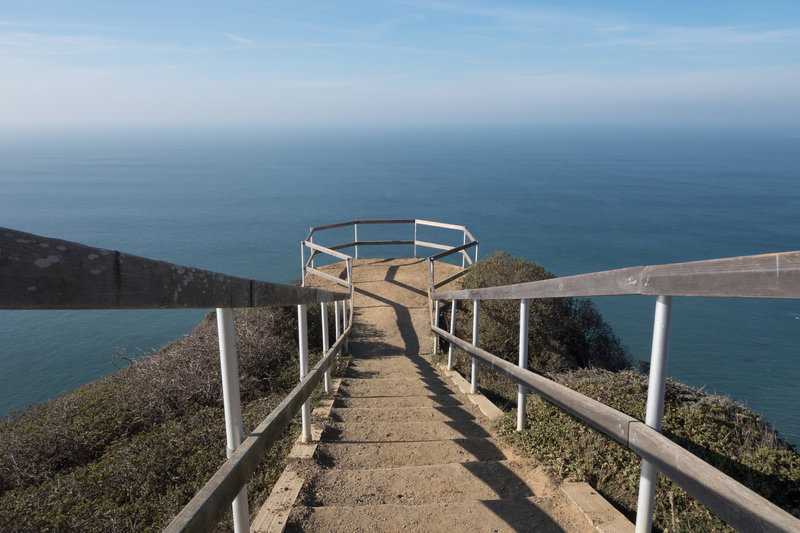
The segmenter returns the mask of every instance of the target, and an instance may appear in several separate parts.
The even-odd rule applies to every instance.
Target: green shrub
[[[794,447],[782,441],[759,416],[729,399],[708,395],[683,384],[667,381],[663,432],[673,441],[787,511],[800,517],[800,457]],[[630,369],[630,359],[621,343],[588,300],[566,298],[530,300],[529,368],[592,398],[641,420],[645,419],[647,376]],[[516,385],[500,374],[481,366],[479,376],[480,391],[508,412],[498,423],[498,430],[521,454],[533,457],[555,475],[587,482],[633,520],[635,516],[641,461],[635,453],[531,393],[527,405],[527,430],[516,432]],[[728,526],[662,474],[658,478],[655,506],[655,526],[662,531],[731,531]],[[481,302],[479,345],[490,352],[514,363],[518,358],[519,301],[486,301]],[[555,277],[540,265],[499,252],[478,262],[463,276],[462,288],[476,288],[520,283]],[[471,339],[472,302],[458,302],[456,334],[463,339]],[[470,372],[470,356],[457,350],[454,368],[467,377]],[[440,325],[449,328],[449,306],[442,306]]]
[[[685,385],[668,380],[665,395],[664,434],[702,459],[789,512],[796,512],[800,504],[800,456],[792,446],[785,443],[756,415],[741,405],[724,398],[708,395]],[[586,481],[631,518],[635,517],[641,461],[636,454],[535,395],[530,395],[527,405],[527,430],[516,433],[516,409],[508,413],[499,421],[499,432],[522,453],[540,460],[552,473],[575,480]],[[594,368],[550,376],[556,381],[638,419],[644,419],[647,390],[647,377],[635,371],[611,372]],[[729,527],[671,481],[660,475],[657,485],[655,508],[655,526],[663,531],[730,531]]]
[[[151,356],[143,357],[110,376],[87,385],[56,400],[16,414],[0,424],[0,529],[6,531],[80,530],[87,531],[161,530],[225,460],[225,436],[217,333],[214,313],[210,313],[186,338],[165,345]],[[246,432],[256,426],[298,382],[297,307],[239,309],[235,314],[244,428]],[[284,458],[297,432],[294,427],[274,446],[250,483],[251,511],[263,501],[282,470]],[[319,306],[309,306],[309,343],[312,349],[321,345]]]
[[[531,299],[528,344],[528,366],[532,371],[543,373],[590,367],[618,370],[631,367],[630,358],[619,340],[589,300],[572,298]],[[481,302],[480,317],[479,347],[510,361],[517,361],[519,349],[519,300],[486,300]],[[504,252],[497,252],[472,265],[462,279],[462,288],[468,289],[520,283],[552,278],[552,274],[536,263],[519,258],[515,258]],[[456,323],[457,336],[470,340],[472,333],[472,302],[459,302]],[[449,328],[449,306],[442,306],[440,323]]]

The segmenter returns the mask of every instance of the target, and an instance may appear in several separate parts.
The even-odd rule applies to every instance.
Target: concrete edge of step
[[[294,470],[293,464],[299,461],[312,459],[317,447],[324,429],[323,421],[329,417],[343,378],[333,378],[331,382],[331,393],[320,400],[312,413],[312,422],[311,427],[312,441],[307,443],[302,441],[302,436],[299,436],[287,457],[287,464],[268,497],[262,505],[252,522],[250,529],[250,533],[282,533],[287,523],[288,518],[305,480]],[[342,369],[345,371],[350,362],[349,358],[342,358]]]
[[[586,482],[574,482],[564,481],[559,486],[560,490],[569,498],[599,533],[627,533],[635,530],[635,526],[626,517]],[[438,368],[445,376],[449,377],[462,393],[466,394],[470,401],[476,405],[487,418],[494,420],[503,415],[503,411],[480,393],[470,394],[470,383],[461,374],[454,370],[448,370],[445,364],[439,364]]]

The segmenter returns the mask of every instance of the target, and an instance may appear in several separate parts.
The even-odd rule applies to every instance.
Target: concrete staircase
[[[578,507],[539,470],[502,448],[490,431],[490,420],[472,400],[484,400],[464,393],[458,385],[459,376],[447,376],[430,363],[432,342],[429,332],[429,314],[424,284],[428,274],[424,261],[412,259],[355,261],[355,329],[351,346],[352,360],[331,404],[322,407],[323,415],[329,410],[319,442],[304,455],[314,458],[293,462],[273,492],[285,501],[271,505],[283,511],[283,518],[261,521],[262,530],[316,531],[596,531]],[[491,408],[483,404],[486,412],[497,414]]]

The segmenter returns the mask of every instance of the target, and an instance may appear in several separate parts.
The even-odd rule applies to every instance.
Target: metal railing
[[[418,247],[449,251],[446,255],[450,253],[461,252],[462,260],[462,268],[477,261],[478,255],[478,243],[465,226],[418,219],[380,219],[378,220],[358,220],[315,227],[311,228],[306,238],[301,244],[301,256],[303,280],[306,273],[311,273],[344,285],[341,280],[332,278],[314,268],[314,258],[319,253],[324,253],[343,260],[359,258],[359,246],[413,245],[413,257],[418,257]],[[359,240],[358,233],[359,226],[370,225],[410,225],[413,224],[413,239],[401,240]],[[463,236],[463,244],[461,248],[456,250],[451,246],[418,239],[420,226],[438,228],[459,231]],[[353,226],[354,240],[327,247],[323,247],[314,243],[314,237],[322,231]],[[348,248],[353,248],[354,252],[352,256],[336,251]],[[305,257],[305,248],[309,248],[311,252],[307,260]],[[474,257],[470,257],[467,250],[474,247]]]
[[[461,265],[462,269],[478,260],[478,242],[466,226],[419,219],[381,219],[377,220],[358,220],[315,227],[311,227],[305,240],[301,242],[301,272],[303,284],[305,286],[306,276],[310,274],[346,287],[352,297],[352,260],[359,258],[359,246],[413,245],[413,257],[418,257],[419,248],[429,248],[444,251],[428,257],[430,272],[431,288],[437,288],[460,277],[465,271],[460,271],[434,284],[434,266],[436,261],[457,253],[461,255]],[[409,225],[413,224],[413,240],[378,240],[360,241],[358,235],[359,225]],[[420,226],[458,231],[462,233],[462,245],[452,246],[418,239]],[[326,247],[313,242],[314,236],[321,231],[353,226],[354,240]],[[345,262],[345,271],[346,279],[342,279],[315,268],[315,257],[319,254],[325,254]],[[438,327],[438,303],[434,304],[429,290],[429,311],[433,320]],[[353,256],[337,251],[352,247],[355,251]],[[438,350],[438,336],[434,342],[434,349]],[[306,247],[311,251],[306,259]],[[468,254],[472,248],[473,255]],[[351,314],[353,302],[351,297]]]
[[[269,448],[275,443],[296,414],[301,410],[303,440],[310,440],[310,395],[324,377],[327,392],[329,388],[329,369],[333,355],[340,354],[353,325],[343,313],[340,324],[339,301],[343,310],[351,294],[246,279],[149,259],[61,240],[0,228],[0,309],[125,309],[216,308],[225,417],[227,460],[168,526],[165,531],[203,531],[213,528],[228,508],[232,508],[235,532],[243,533],[249,530],[246,484]],[[300,373],[300,383],[245,439],[243,433],[233,308],[298,305]],[[322,314],[323,357],[312,370],[308,370],[308,333],[305,307],[310,304],[321,304]],[[336,311],[336,338],[332,347],[328,344],[327,303],[333,303]]]
[[[728,524],[741,531],[800,531],[800,521],[663,436],[661,431],[673,296],[772,298],[800,299],[800,252],[782,253],[653,266],[643,266],[504,286],[437,292],[433,277],[433,260],[430,265],[430,295],[437,305],[444,300],[452,300],[449,332],[438,327],[438,314],[430,326],[435,336],[449,341],[448,368],[453,368],[453,346],[457,347],[471,356],[471,392],[478,391],[478,364],[482,363],[519,384],[517,430],[524,429],[526,390],[530,389],[557,406],[637,453],[642,459],[636,527],[637,532],[649,532],[652,523],[656,476],[661,471]],[[633,294],[657,296],[648,390],[646,418],[643,422],[526,369],[528,340],[529,300],[539,298],[579,297]],[[520,300],[520,339],[519,366],[478,348],[478,333],[481,299]],[[458,338],[454,329],[457,300],[473,300],[472,342]]]

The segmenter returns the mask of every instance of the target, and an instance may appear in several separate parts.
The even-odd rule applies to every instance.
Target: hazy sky
[[[609,2],[565,1],[559,3],[389,1],[350,2],[188,1],[101,1],[29,0],[3,3],[0,13],[0,119],[2,126],[138,124],[200,125],[205,124],[380,124],[641,123],[792,126],[800,120],[800,1],[673,1]]]

